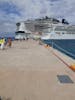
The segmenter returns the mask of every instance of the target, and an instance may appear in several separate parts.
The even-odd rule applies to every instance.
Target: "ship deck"
[[[59,56],[70,65],[74,63],[74,60],[56,50],[52,49],[51,47],[47,48],[43,45],[39,45],[38,41],[30,40],[26,41],[14,41],[11,48],[6,47],[5,50],[0,50],[0,95],[3,99],[4,100],[64,100],[62,99],[69,100],[75,100],[75,73],[65,64],[53,53],[55,53]],[[67,76],[69,77],[66,77]]]

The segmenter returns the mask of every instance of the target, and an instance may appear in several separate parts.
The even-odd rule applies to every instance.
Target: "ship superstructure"
[[[52,24],[56,24],[60,23],[60,21],[56,19],[52,18],[48,18],[47,16],[44,18],[32,20],[28,20],[20,22],[19,21],[16,25],[17,27],[16,32],[16,36],[14,37],[19,38],[25,38],[31,34],[33,33],[35,35],[37,32],[39,36],[41,32],[42,33],[50,32],[52,29]]]
[[[57,34],[75,34],[75,25],[69,25],[69,23],[64,19],[63,18],[61,22],[58,20],[54,18],[49,18],[46,16],[47,17],[33,20],[28,20],[20,22],[17,23],[16,26],[17,24],[16,36],[14,37],[18,38],[22,38],[22,39],[27,37],[31,35],[38,35],[36,34],[37,32],[39,36],[43,35],[47,35],[47,32],[49,34],[53,31]]]

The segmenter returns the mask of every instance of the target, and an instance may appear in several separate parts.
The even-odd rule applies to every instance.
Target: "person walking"
[[[8,38],[7,45],[9,47],[11,47],[12,43],[12,42],[11,38]]]
[[[1,50],[3,50],[5,45],[5,39],[3,37],[0,41],[1,46]]]

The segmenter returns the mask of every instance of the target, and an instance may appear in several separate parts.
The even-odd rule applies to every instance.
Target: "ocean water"
[[[15,32],[0,32],[0,37],[15,37]]]
[[[10,37],[13,41],[15,38],[15,32],[0,32],[0,39],[3,38],[5,38],[6,40]]]
[[[63,53],[69,56],[69,57],[73,57],[71,58],[75,59],[75,38],[74,40],[72,39],[73,40],[68,39],[70,40],[66,39],[64,40],[62,39],[60,40],[44,40],[43,42],[49,45]]]

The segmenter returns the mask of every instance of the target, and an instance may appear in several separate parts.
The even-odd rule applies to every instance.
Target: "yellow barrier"
[[[75,64],[74,64],[69,67],[74,71],[75,71]]]

